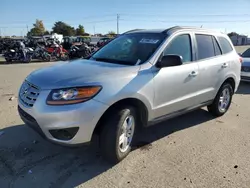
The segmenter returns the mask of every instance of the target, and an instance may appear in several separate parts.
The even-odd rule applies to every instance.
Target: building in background
[[[244,35],[232,35],[234,36],[230,36],[230,38],[232,42],[235,46],[244,45],[245,45],[249,44],[249,40],[248,36]]]

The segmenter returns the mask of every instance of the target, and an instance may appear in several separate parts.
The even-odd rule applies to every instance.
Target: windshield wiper
[[[97,61],[101,61],[109,63],[119,64],[126,65],[133,65],[136,63],[132,62],[119,60],[115,59],[105,58],[93,58],[92,56],[93,60]]]
[[[110,63],[114,62],[114,59],[104,58],[92,58],[96,61],[110,62]]]

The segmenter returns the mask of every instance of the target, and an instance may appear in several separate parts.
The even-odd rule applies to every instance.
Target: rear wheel
[[[113,112],[115,113],[115,114],[109,117],[107,121],[104,123],[103,128],[100,135],[100,145],[103,157],[107,160],[112,163],[117,163],[124,159],[129,153],[131,150],[131,146],[133,139],[137,122],[137,118],[135,109],[132,107],[128,106]]]
[[[212,104],[208,106],[208,111],[213,114],[213,115],[218,117],[224,115],[228,110],[231,104],[233,93],[233,89],[231,84],[230,83],[226,83],[222,85],[222,86],[218,92]]]

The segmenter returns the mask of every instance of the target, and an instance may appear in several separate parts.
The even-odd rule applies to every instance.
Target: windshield
[[[165,38],[166,36],[160,33],[132,33],[134,34],[130,34],[122,35],[113,40],[103,47],[92,56],[91,59],[99,61],[105,61],[105,62],[121,64],[130,65],[141,64],[148,60],[150,57],[156,50]]]
[[[250,58],[250,48],[248,49],[244,52],[242,53],[242,57],[246,57]]]

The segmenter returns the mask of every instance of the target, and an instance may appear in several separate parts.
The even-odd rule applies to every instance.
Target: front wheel
[[[129,153],[131,151],[131,147],[135,131],[137,119],[136,112],[134,108],[129,106],[128,107],[120,108],[120,110],[114,111],[114,114],[110,116],[106,122],[104,122],[103,128],[100,135],[100,145],[103,157],[108,161],[112,163],[117,163],[124,159]]]
[[[60,58],[61,61],[65,61],[69,60],[69,55],[66,53],[65,53],[61,55]]]
[[[32,59],[32,58],[29,54],[24,61],[24,63],[30,63]]]
[[[5,58],[5,59],[7,63],[11,63],[13,61],[11,59],[7,58]]]
[[[230,83],[226,83],[222,85],[222,86],[218,92],[212,104],[207,107],[209,112],[213,114],[214,116],[218,117],[224,115],[228,110],[231,104],[233,93],[233,89],[231,84]]]

